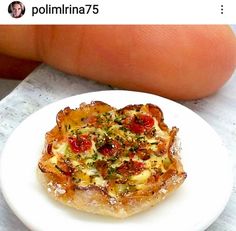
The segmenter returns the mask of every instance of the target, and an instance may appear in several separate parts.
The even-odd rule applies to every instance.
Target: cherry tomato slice
[[[117,141],[113,140],[108,140],[105,144],[98,149],[99,152],[105,156],[111,156],[115,155],[120,147],[120,145]]]
[[[78,153],[84,152],[90,149],[92,145],[92,144],[91,140],[89,140],[87,135],[82,135],[78,137],[70,137],[68,138],[70,146],[73,152]]]
[[[151,116],[147,115],[143,115],[141,114],[132,118],[132,119],[130,123],[129,128],[132,132],[137,133],[142,133],[146,131],[150,131],[154,125],[154,120]]]

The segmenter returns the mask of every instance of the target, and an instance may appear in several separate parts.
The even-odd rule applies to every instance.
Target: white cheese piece
[[[63,154],[64,155],[68,146],[69,145],[65,142],[61,143],[59,143],[55,145],[53,145],[52,150],[53,153],[56,154]]]
[[[137,175],[134,175],[130,177],[130,179],[133,183],[140,184],[147,182],[148,178],[151,176],[151,172],[148,170],[144,170],[144,171]]]
[[[57,156],[54,156],[49,159],[49,160],[51,164],[55,164],[56,166],[57,162]]]
[[[107,181],[105,180],[101,177],[95,177],[93,180],[96,185],[96,186],[105,187],[107,185]]]

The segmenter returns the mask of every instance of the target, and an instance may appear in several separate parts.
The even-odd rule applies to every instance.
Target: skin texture
[[[227,26],[220,25],[202,26],[194,25],[196,26],[147,25],[145,26],[0,26],[0,53],[18,58],[44,62],[58,69],[68,73],[78,75],[104,83],[127,89],[144,91],[153,93],[174,99],[194,99],[204,97],[214,93],[230,78],[236,66],[236,39],[231,29]],[[23,69],[27,67],[27,61],[21,68]],[[37,62],[31,62],[32,68]],[[2,68],[0,65],[0,73]]]

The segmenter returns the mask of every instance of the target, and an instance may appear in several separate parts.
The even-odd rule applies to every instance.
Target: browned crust
[[[116,200],[108,195],[105,189],[96,186],[90,187],[75,187],[72,183],[69,176],[62,174],[49,166],[45,165],[45,162],[51,155],[50,151],[51,149],[50,145],[53,140],[58,140],[63,139],[65,133],[67,133],[69,128],[68,125],[72,124],[77,126],[84,123],[87,117],[116,109],[107,104],[99,101],[95,101],[90,104],[82,104],[79,108],[75,109],[66,108],[58,113],[57,118],[57,125],[50,131],[46,135],[45,147],[41,159],[38,164],[39,168],[38,174],[40,180],[51,196],[55,199],[67,205],[86,212],[122,218],[135,214],[148,208],[156,204],[167,197],[172,192],[176,190],[184,181],[187,176],[183,169],[178,152],[171,149],[174,143],[178,129],[174,127],[170,130],[164,122],[163,114],[160,108],[152,104],[141,105],[129,105],[117,111],[120,113],[124,113],[130,110],[140,110],[144,107],[151,115],[157,119],[160,128],[164,131],[169,131],[170,138],[168,145],[168,155],[172,162],[167,171],[157,179],[154,179],[149,181],[145,190],[140,190],[128,193],[118,200]],[[60,193],[61,187],[66,188],[66,193]]]
[[[98,187],[78,188],[75,191],[75,195],[73,187],[67,194],[66,197],[62,196],[55,196],[55,191],[50,191],[49,194],[55,199],[66,205],[77,209],[86,212],[119,218],[125,218],[132,215],[136,214],[149,208],[155,205],[163,200],[178,188],[184,181],[187,175],[184,171],[180,173],[175,170],[171,170],[166,172],[159,181],[153,184],[149,184],[149,188],[144,191],[140,191],[135,194],[126,195],[121,201],[117,202],[108,196],[105,191],[104,191]],[[51,175],[44,174],[40,171],[38,171],[38,175],[41,182],[47,191],[54,187],[49,187],[52,177]]]
[[[88,104],[81,104],[79,108],[75,109],[71,109],[67,107],[63,110],[59,111],[57,115],[56,122],[57,120],[57,126],[61,132],[65,133],[67,132],[65,128],[69,124],[73,126],[75,125],[79,126],[79,125],[84,123],[84,119],[85,119],[89,116],[94,115],[94,116],[98,114],[110,111],[116,109],[109,105],[100,101],[93,101],[92,103]]]

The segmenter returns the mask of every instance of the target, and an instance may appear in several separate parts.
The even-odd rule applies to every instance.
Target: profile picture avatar
[[[8,11],[10,15],[14,18],[20,18],[24,15],[25,11],[25,7],[23,3],[19,1],[13,1],[10,5],[9,3]]]

